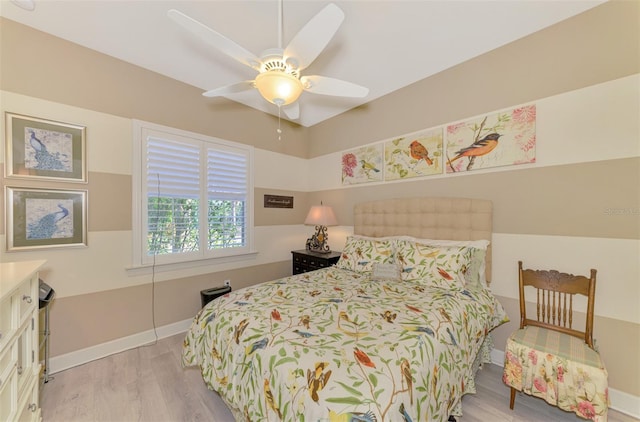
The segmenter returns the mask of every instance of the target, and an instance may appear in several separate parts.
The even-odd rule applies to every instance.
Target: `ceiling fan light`
[[[271,71],[258,74],[255,80],[255,85],[259,92],[267,101],[280,106],[291,104],[297,100],[303,91],[303,86],[299,79],[289,74],[279,71]]]

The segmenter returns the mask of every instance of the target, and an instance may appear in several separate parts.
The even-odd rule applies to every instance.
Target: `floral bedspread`
[[[450,291],[411,282],[378,282],[358,273],[332,267],[269,282],[232,292],[211,302],[199,312],[185,338],[182,356],[183,366],[199,365],[205,382],[229,404],[238,420],[261,421],[446,421],[451,414],[459,414],[462,394],[474,391],[474,361],[490,330],[507,320],[504,309],[488,290],[470,291],[466,290]]]

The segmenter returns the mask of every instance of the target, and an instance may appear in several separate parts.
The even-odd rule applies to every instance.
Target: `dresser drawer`
[[[25,393],[22,400],[19,404],[18,411],[18,416],[15,421],[22,422],[32,422],[40,420],[40,409],[38,403],[38,390],[39,386],[37,382],[32,382],[27,393]]]
[[[14,314],[12,304],[13,300],[13,296],[9,296],[4,298],[0,301],[0,352],[8,340],[13,334],[15,330],[17,325],[14,321]]]
[[[14,299],[18,303],[19,315],[18,323],[21,324],[27,316],[33,312],[38,303],[37,291],[38,281],[37,275],[21,285]]]
[[[9,372],[6,372],[1,375],[0,384],[0,421],[7,421],[12,419],[15,415],[17,404],[15,400],[17,396],[17,374],[14,365]]]

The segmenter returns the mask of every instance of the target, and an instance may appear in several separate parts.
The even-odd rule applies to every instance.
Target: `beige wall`
[[[638,87],[637,79],[624,79],[640,72],[639,2],[612,2],[491,52],[311,128],[286,124],[295,141],[279,143],[270,135],[276,123],[274,118],[230,102],[203,102],[199,90],[0,18],[0,109],[88,125],[89,184],[76,187],[90,190],[88,249],[7,253],[2,245],[0,261],[47,258],[44,276],[60,293],[52,308],[52,356],[59,356],[150,329],[150,285],[154,282],[156,298],[156,324],[170,324],[191,317],[199,307],[199,291],[230,277],[236,288],[289,274],[289,251],[303,246],[309,228],[302,226],[308,205],[322,201],[335,207],[341,227],[330,230],[331,244],[335,250],[350,230],[352,204],[372,198],[418,195],[465,196],[493,199],[495,212],[493,287],[514,320],[518,318],[512,282],[517,258],[536,265],[578,272],[597,264],[600,278],[596,302],[596,335],[609,369],[611,387],[640,398],[640,369],[627,364],[640,356],[638,302],[629,292],[637,293],[640,274],[637,262],[640,225],[636,214],[606,215],[606,208],[639,209],[640,146],[637,115],[627,118],[628,109],[638,111],[638,105],[623,94]],[[256,146],[256,257],[243,262],[155,274],[131,271],[131,118],[144,120]],[[450,177],[444,176],[397,183],[342,187],[339,178],[339,154],[346,149],[527,102],[542,100],[558,121],[574,119],[574,111],[601,107],[597,99],[602,94],[611,113],[582,120],[579,125],[541,127],[548,116],[539,116],[537,163],[533,166],[508,168]],[[263,209],[262,198],[265,193],[294,196],[294,210]],[[498,329],[495,348],[501,349],[512,325]],[[52,66],[42,67],[33,60],[48,60]],[[574,147],[582,139],[589,139],[583,149]],[[600,132],[617,134],[592,139]],[[15,180],[1,179],[3,184],[15,185]],[[624,106],[611,100],[619,96]],[[0,224],[0,237],[7,232]],[[623,93],[617,92],[619,78]]]
[[[640,32],[638,28],[639,12],[636,0],[602,5],[584,13],[468,61],[381,98],[360,108],[314,126],[309,133],[309,154],[313,157],[402,134],[408,133],[519,104],[637,73]]]

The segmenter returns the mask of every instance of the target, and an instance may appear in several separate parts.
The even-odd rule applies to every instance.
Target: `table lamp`
[[[306,241],[306,249],[310,251],[322,253],[327,253],[331,252],[330,248],[327,242],[328,237],[327,232],[327,226],[333,226],[337,225],[337,220],[331,207],[322,205],[322,201],[320,206],[312,206],[304,222],[305,225],[314,225],[316,230],[315,234]]]

